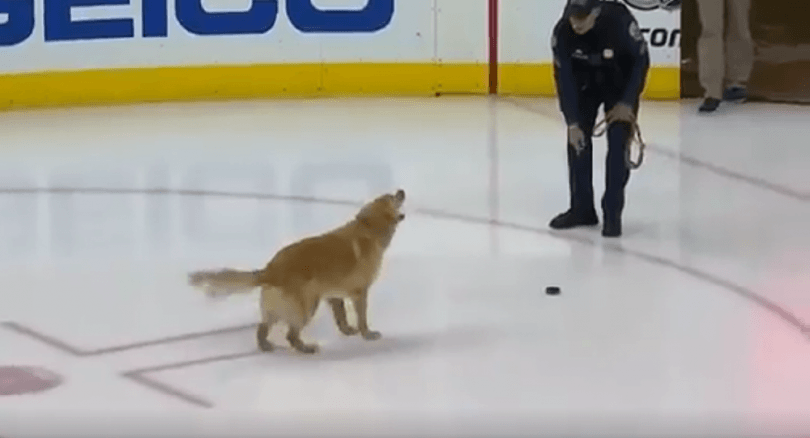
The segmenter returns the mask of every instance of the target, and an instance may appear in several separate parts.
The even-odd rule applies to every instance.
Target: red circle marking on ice
[[[30,366],[0,366],[0,396],[19,395],[37,393],[52,389],[64,382],[62,377],[51,371],[42,368]]]

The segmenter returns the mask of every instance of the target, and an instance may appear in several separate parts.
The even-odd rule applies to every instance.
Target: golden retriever
[[[287,340],[294,349],[302,353],[312,354],[318,351],[318,345],[304,343],[300,335],[315,313],[322,299],[328,298],[339,330],[348,337],[359,333],[365,340],[375,340],[381,337],[380,333],[369,329],[367,317],[368,297],[369,289],[378,277],[385,252],[389,246],[399,224],[405,217],[401,210],[405,200],[405,192],[401,189],[393,193],[381,195],[363,206],[352,220],[340,227],[320,235],[302,239],[283,248],[261,269],[253,271],[242,271],[231,269],[197,271],[189,274],[189,285],[203,289],[210,296],[224,296],[261,289],[260,309],[262,318],[256,333],[259,350],[269,352],[275,348],[267,339],[271,327],[279,321],[288,324]],[[343,299],[350,299],[357,314],[357,329],[349,326]]]

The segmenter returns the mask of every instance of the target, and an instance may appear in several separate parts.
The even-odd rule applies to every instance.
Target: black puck
[[[560,293],[560,288],[555,286],[550,286],[546,288],[546,294],[551,295],[559,295]]]

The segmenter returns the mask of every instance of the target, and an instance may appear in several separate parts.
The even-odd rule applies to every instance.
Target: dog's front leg
[[[344,300],[341,298],[330,298],[328,301],[332,308],[334,319],[341,333],[347,336],[352,336],[358,334],[359,330],[350,326],[347,316]]]
[[[357,291],[357,292],[353,298],[353,303],[357,314],[358,324],[358,328],[361,335],[365,340],[376,340],[381,338],[381,333],[375,331],[371,331],[368,326],[367,314],[368,300],[368,289],[362,289]]]

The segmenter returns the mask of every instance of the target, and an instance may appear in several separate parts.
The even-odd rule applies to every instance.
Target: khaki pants
[[[752,69],[754,58],[754,46],[749,27],[749,19],[751,0],[697,0],[699,15],[702,26],[702,31],[698,44],[699,79],[705,91],[705,96],[721,99],[724,86],[741,86],[747,84]],[[724,18],[727,18],[728,27],[724,28]]]

